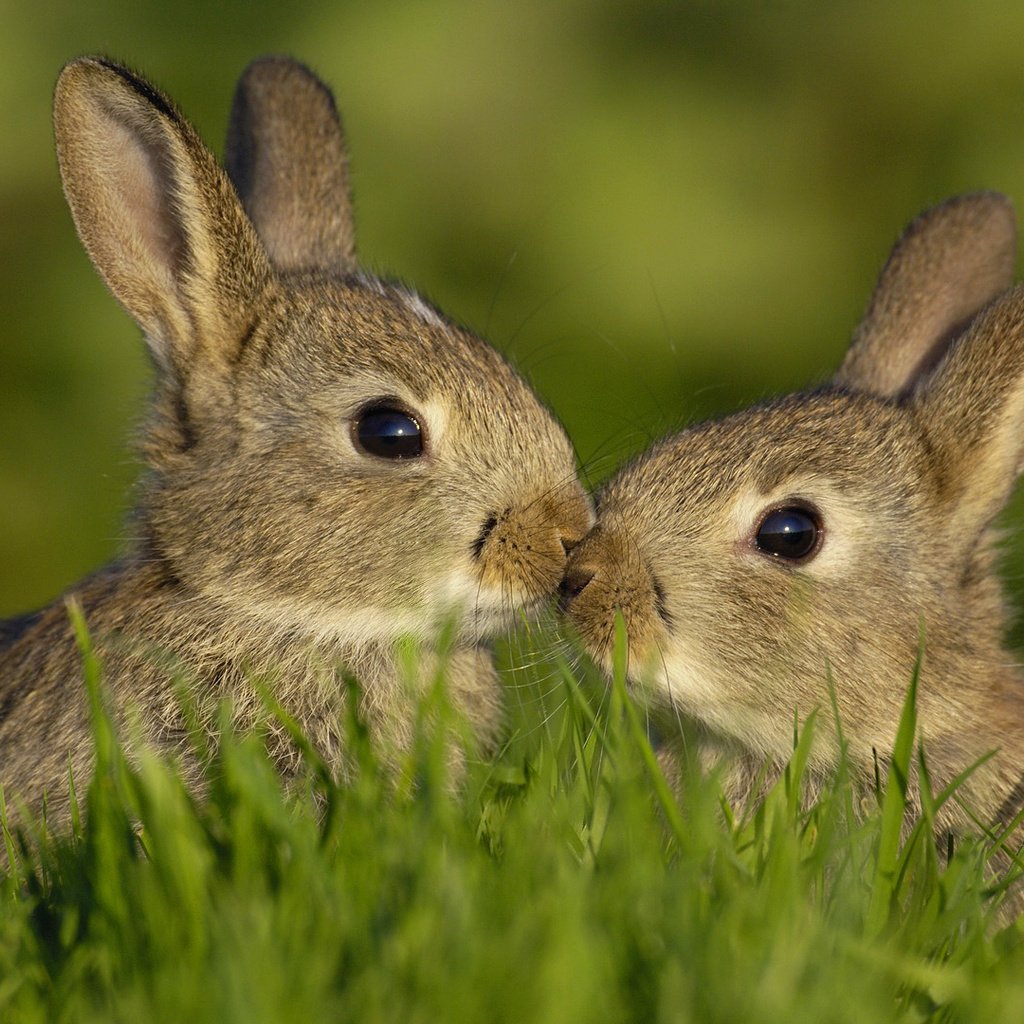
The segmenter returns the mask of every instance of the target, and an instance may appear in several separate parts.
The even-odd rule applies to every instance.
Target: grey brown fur
[[[598,660],[610,660],[615,608],[621,609],[628,627],[630,675],[665,717],[684,716],[697,726],[704,758],[728,764],[728,786],[734,799],[747,797],[765,760],[779,768],[791,754],[794,716],[822,711],[811,780],[836,760],[827,682],[830,672],[851,757],[867,787],[876,761],[892,750],[902,705],[925,632],[919,695],[920,726],[936,787],[994,749],[997,755],[969,778],[962,799],[984,821],[1004,820],[1017,811],[1024,764],[1024,678],[1004,643],[1008,612],[995,569],[997,536],[992,524],[1009,497],[1024,457],[1024,287],[1014,287],[1015,220],[1008,200],[989,192],[953,200],[919,217],[895,249],[839,372],[830,385],[704,424],[663,441],[620,472],[598,498],[598,526],[574,552],[564,588],[569,615]],[[804,563],[790,563],[759,550],[754,540],[765,512],[798,501],[819,510],[824,533],[819,551]],[[969,813],[951,801],[943,822],[955,830],[972,825]]]
[[[243,724],[261,716],[251,680],[268,680],[314,741],[341,768],[342,670],[355,674],[365,690],[365,712],[381,740],[401,746],[408,741],[412,702],[393,650],[398,636],[415,635],[427,646],[421,675],[430,679],[436,633],[450,614],[461,622],[449,669],[451,694],[485,745],[494,742],[501,724],[501,690],[483,641],[553,593],[563,572],[567,550],[591,526],[591,506],[575,479],[574,453],[561,427],[497,353],[404,289],[358,272],[343,137],[330,93],[310,72],[290,59],[262,58],[246,70],[235,96],[225,173],[172,104],[134,74],[101,58],[71,62],[60,75],[55,98],[55,135],[65,191],[83,244],[112,292],[143,329],[156,369],[155,389],[141,445],[147,464],[127,550],[120,559],[68,592],[83,608],[116,705],[136,712],[151,739],[171,747],[182,742],[182,725],[171,679],[185,678],[202,708],[227,695]],[[91,754],[82,671],[63,600],[38,615],[0,627],[0,780],[8,800],[34,802],[44,789],[58,815],[66,798],[68,762],[82,781],[90,774]],[[354,443],[353,422],[368,402],[396,401],[418,415],[428,441],[423,457],[396,461],[368,455]],[[282,767],[292,757],[286,742],[271,740]]]

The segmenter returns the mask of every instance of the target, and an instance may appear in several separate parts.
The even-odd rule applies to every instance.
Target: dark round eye
[[[418,422],[410,413],[392,406],[373,406],[361,411],[354,423],[354,436],[357,444],[364,452],[378,457],[395,460],[415,458],[423,454],[424,447],[422,431]]]
[[[792,561],[800,561],[809,557],[817,548],[821,534],[820,522],[815,514],[802,507],[785,507],[770,511],[763,519],[757,531],[755,540],[758,550],[772,556]]]

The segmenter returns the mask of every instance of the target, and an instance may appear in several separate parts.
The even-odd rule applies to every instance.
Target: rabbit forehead
[[[822,549],[798,571],[805,578],[840,582],[886,560],[901,562],[922,531],[930,489],[925,475],[926,453],[901,410],[834,396],[812,396],[793,407],[789,402],[756,409],[687,431],[659,447],[627,469],[607,487],[599,499],[599,519],[623,535],[648,564],[669,605],[692,590],[695,576],[733,571],[757,578],[791,572],[758,553],[755,540],[760,522],[773,507],[809,506],[820,514],[824,530]]]
[[[600,495],[600,506],[627,516],[637,512],[663,517],[668,512],[684,517],[704,517],[732,506],[740,494],[752,494],[766,502],[798,492],[807,482],[828,480],[835,490],[890,504],[916,492],[926,463],[923,443],[904,410],[864,397],[821,393],[787,399],[692,428],[661,443],[616,476]]]
[[[257,386],[271,374],[308,396],[310,385],[348,405],[374,398],[395,396],[429,414],[454,435],[468,431],[477,439],[480,426],[505,434],[504,442],[520,449],[536,449],[539,442],[562,458],[573,458],[569,440],[548,410],[500,354],[477,337],[446,320],[418,296],[400,287],[360,275],[340,280],[299,279],[290,283],[263,332],[269,352],[258,355]]]

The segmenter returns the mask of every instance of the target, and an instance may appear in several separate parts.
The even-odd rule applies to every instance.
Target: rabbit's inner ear
[[[265,254],[226,177],[191,128],[155,90],[124,69],[103,60],[85,58],[68,64],[57,83],[54,113],[58,155],[65,190],[80,237],[109,288],[142,327],[158,366],[180,383],[196,358],[211,357],[222,363],[234,353],[270,275]]]
[[[957,197],[923,214],[912,223],[894,249],[880,277],[867,311],[834,382],[840,386],[886,398],[898,398],[912,391],[920,379],[938,363],[952,342],[984,307],[1013,284],[1016,257],[1016,229],[1014,212],[1008,199],[994,192]]]
[[[184,239],[165,207],[156,197],[173,192],[174,184],[170,171],[155,154],[139,145],[137,135],[117,124],[112,124],[108,152],[119,154],[120,168],[111,168],[108,174],[117,187],[117,199],[113,212],[124,219],[124,224],[117,229],[119,234],[138,239],[142,247],[141,256],[155,269],[162,266],[176,268],[180,266],[184,248]]]

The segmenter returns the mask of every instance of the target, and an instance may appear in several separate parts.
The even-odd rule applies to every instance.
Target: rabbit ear
[[[322,268],[345,272],[355,270],[354,226],[343,131],[331,92],[304,66],[288,58],[268,57],[253,61],[241,77],[236,90],[228,134],[225,164],[246,209],[275,266],[283,271]]]
[[[980,530],[988,526],[1010,497],[1016,477],[1024,466],[1024,285],[1019,285],[986,309],[951,347],[945,358],[910,399],[909,407],[924,425],[937,476],[940,501],[947,505],[955,540],[974,544]]]
[[[165,97],[127,70],[101,58],[81,58],[64,67],[56,87],[54,114],[58,159],[66,195],[83,245],[108,286],[145,332],[153,356],[163,373],[182,386],[198,358],[224,364],[236,353],[254,318],[253,306],[270,276],[265,254],[225,174],[191,128]]]
[[[1013,284],[1016,256],[1016,225],[1011,201],[996,192],[985,192],[954,198],[922,214],[909,226],[893,250],[883,270],[867,310],[834,383],[885,398],[897,398],[910,392],[924,373],[936,365],[951,342],[983,307]]]

